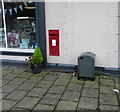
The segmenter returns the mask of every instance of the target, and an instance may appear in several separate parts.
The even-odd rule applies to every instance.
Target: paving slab
[[[40,98],[46,93],[47,89],[43,88],[33,88],[28,94],[27,96],[37,97],[41,97]]]
[[[27,82],[33,83],[37,83],[41,81],[42,78],[40,77],[36,77],[32,76],[31,78],[26,81]]]
[[[9,110],[18,102],[16,101],[6,100],[2,100],[2,110]]]
[[[16,89],[18,86],[19,85],[14,85],[10,84],[12,85],[8,84],[6,85],[2,88],[2,92],[7,93],[9,93]]]
[[[13,71],[6,70],[4,71],[2,71],[2,75],[3,77],[11,73]]]
[[[4,77],[2,75],[2,71],[0,71],[0,78]]]
[[[17,77],[19,77],[23,78],[28,79],[33,76],[33,74],[29,72],[24,72]]]
[[[10,82],[7,80],[2,80],[2,86],[4,86]]]
[[[96,98],[91,98],[81,97],[80,101],[78,105],[78,109],[83,109],[96,110],[98,107],[98,99]]]
[[[100,104],[102,105],[106,105],[104,104],[109,105],[116,105],[117,107],[118,104],[117,95],[105,94],[100,94]]]
[[[36,86],[37,87],[43,88],[47,88],[47,90],[50,86],[51,88],[51,85],[55,82],[49,81],[47,81],[43,80],[39,82]]]
[[[100,93],[106,94],[104,93],[111,94],[115,95],[117,93],[112,90],[115,89],[113,86],[100,86]]]
[[[113,79],[113,77],[112,76],[104,75],[100,75],[100,79]]]
[[[60,79],[60,78],[56,80],[54,84],[57,85],[63,85],[64,86],[68,84],[69,82],[69,80],[67,79]]]
[[[0,88],[2,88],[2,80],[0,78]]]
[[[57,110],[76,110],[78,102],[64,101],[60,101],[57,106],[56,109]]]
[[[18,74],[22,74],[25,70],[26,69],[20,68],[16,68],[12,73]]]
[[[69,79],[70,80],[72,76],[72,74],[68,73],[61,73],[59,77],[61,79]]]
[[[115,83],[115,88],[119,90],[120,92],[120,83]]]
[[[70,81],[70,83],[78,83],[79,85],[79,83],[83,84],[84,82],[84,80],[78,80],[77,77],[73,76]]]
[[[30,112],[32,111],[28,109],[24,109],[15,107],[13,108],[8,112],[18,112],[16,111],[21,112]]]
[[[40,99],[38,98],[28,97],[26,97],[20,101],[15,107],[21,108],[30,109],[32,110],[36,104],[37,104]]]
[[[114,110],[118,111],[118,106],[106,105],[101,105],[99,106],[100,110],[105,110],[103,111],[107,110],[111,111]]]
[[[8,94],[9,93],[0,93],[1,94],[2,94],[2,99],[5,98]]]
[[[8,67],[3,67],[3,71],[8,71],[6,70],[13,71],[17,69],[17,67],[13,66],[6,66]]]
[[[113,81],[114,79],[115,83],[119,83],[120,82],[120,78],[118,77],[113,77]]]
[[[16,89],[21,90],[23,90],[28,91],[32,89],[36,84],[34,83],[27,83],[25,82]]]
[[[45,76],[43,80],[54,81],[59,77],[56,75],[48,75],[46,76]]]
[[[85,97],[98,98],[98,89],[88,88],[83,88],[82,95],[81,96]]]
[[[113,86],[114,88],[114,84],[113,79],[100,79],[100,85],[103,86]]]
[[[89,88],[99,88],[99,82],[97,81],[86,81],[85,80],[84,87]]]
[[[33,74],[33,77],[39,77],[44,78],[47,74],[48,76],[49,72],[43,71],[42,72],[37,74]]]
[[[53,85],[49,90],[48,93],[60,94],[64,94],[63,93],[66,87],[64,86]]]
[[[53,72],[49,71],[48,74],[50,75],[54,75],[58,76],[62,73],[61,72],[57,72],[51,71]]]
[[[40,103],[44,104],[55,105],[57,104],[61,96],[62,95],[50,94],[46,94],[40,102]]]
[[[10,74],[5,77],[2,78],[5,80],[6,80],[10,81],[17,77],[18,76],[11,76],[11,74]]]
[[[11,84],[20,85],[24,82],[25,82],[26,79],[22,78],[16,78],[9,83]]]
[[[36,104],[38,105],[34,108],[33,112],[35,112],[39,110],[45,111],[44,110],[48,111],[52,110],[50,111],[52,112],[53,109],[54,111],[55,106],[48,105],[42,104]]]
[[[16,90],[11,93],[6,97],[5,98],[5,99],[14,100],[18,100],[18,101],[22,99],[22,98],[29,92]]]
[[[80,93],[80,92],[67,91],[66,90],[61,99],[62,100],[64,100],[67,101],[65,100],[70,101],[79,101]]]
[[[82,92],[81,91],[83,84],[70,83],[69,84],[67,88],[67,90],[78,92]]]

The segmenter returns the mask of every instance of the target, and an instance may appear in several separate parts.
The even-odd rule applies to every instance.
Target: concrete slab
[[[117,107],[118,103],[117,96],[116,95],[106,94],[100,94],[100,104],[103,105],[116,105]]]
[[[24,82],[25,82],[26,79],[22,78],[16,78],[9,83],[11,84],[20,85]]]
[[[100,79],[100,85],[103,86],[113,86],[114,88],[114,84],[113,79]]]
[[[17,74],[13,75],[12,73],[10,74],[6,75],[8,76],[3,77],[4,80],[10,80],[10,81],[17,77],[19,75]]]
[[[56,109],[57,110],[70,110],[68,111],[72,110],[70,111],[75,110],[76,110],[77,106],[77,102],[65,101],[60,101],[57,106]]]
[[[41,77],[37,77],[33,76],[31,78],[26,81],[27,82],[32,83],[36,83],[40,82],[42,78]]]
[[[59,77],[61,79],[71,79],[72,75],[73,74],[67,73],[61,73]]]
[[[98,99],[96,98],[91,98],[81,97],[80,101],[78,105],[78,109],[82,109],[95,110],[98,108]]]
[[[48,88],[52,86],[51,85],[55,82],[49,81],[47,81],[43,80],[39,82],[36,87],[44,88]]]
[[[42,104],[36,104],[38,105],[34,108],[33,112],[35,112],[39,110],[45,111],[43,110],[50,111],[51,109],[51,112],[54,110],[55,106],[48,105]]]
[[[4,86],[10,82],[7,80],[2,80],[2,86]]]
[[[78,80],[77,77],[73,76],[70,81],[70,83],[77,83],[80,84],[78,83],[83,84],[84,80]]]
[[[17,74],[21,74],[26,70],[22,68],[18,68],[12,71],[14,72],[11,72]]]
[[[40,99],[38,98],[28,97],[26,97],[20,101],[16,106],[16,107],[21,108],[29,109],[32,110],[36,104],[37,104]]]
[[[0,93],[1,94],[2,94],[2,99],[5,98],[8,94],[9,93]]]
[[[48,93],[60,94],[64,94],[63,93],[65,89],[65,86],[62,86],[54,85],[49,89]]]
[[[29,91],[37,84],[33,83],[27,83],[25,82],[16,89],[21,90]]]
[[[27,96],[38,97],[40,98],[46,93],[47,89],[43,88],[33,88],[28,94]]]
[[[15,105],[17,102],[18,101],[6,100],[2,100],[2,110],[10,110],[14,105],[15,107]]]
[[[40,103],[45,104],[53,105],[57,105],[58,102],[61,96],[62,95],[50,94],[46,94],[40,102]]]
[[[106,94],[104,93],[111,94],[115,95],[117,93],[112,90],[115,89],[113,86],[100,86],[100,93]]]
[[[100,110],[109,111],[115,110],[113,111],[118,111],[118,106],[106,105],[101,105],[99,106]]]
[[[18,100],[18,101],[22,99],[22,98],[29,92],[16,90],[11,93],[6,97],[5,98],[5,99],[14,100]]]
[[[67,101],[65,100],[70,101],[77,101],[75,102],[79,101],[80,93],[80,92],[67,91],[66,90],[61,99],[61,100],[65,101],[63,100]]]
[[[18,76],[18,77],[22,78],[27,79],[31,78],[33,75],[32,73],[28,72],[23,72],[23,73]]]
[[[54,84],[57,85],[63,85],[64,86],[68,84],[69,83],[69,79],[60,79],[60,78],[56,80]]]
[[[16,89],[18,86],[19,85],[14,85],[10,84],[12,85],[8,84],[6,85],[2,88],[2,92],[7,93],[9,93]]]
[[[51,81],[55,81],[58,77],[57,75],[48,75],[46,76],[45,76],[43,80]]]
[[[85,81],[84,86],[84,87],[89,88],[99,88],[99,81]]]
[[[99,90],[98,89],[88,88],[83,88],[82,95],[81,96],[85,97],[98,98],[98,92]]]
[[[67,90],[78,92],[82,92],[81,91],[83,84],[70,83],[69,84],[67,88]]]
[[[34,77],[39,77],[43,78],[50,73],[46,71],[42,71],[41,73],[37,74],[33,74]]]

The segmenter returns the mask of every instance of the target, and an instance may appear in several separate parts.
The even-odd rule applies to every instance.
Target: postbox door
[[[49,54],[52,56],[59,56],[59,30],[49,30]]]

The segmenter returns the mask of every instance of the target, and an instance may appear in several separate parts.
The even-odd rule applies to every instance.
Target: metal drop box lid
[[[90,52],[85,52],[81,54],[78,58],[89,57],[93,58],[94,59],[96,55],[94,53]]]

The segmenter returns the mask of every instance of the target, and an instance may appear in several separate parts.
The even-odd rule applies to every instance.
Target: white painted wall
[[[118,35],[119,33],[118,38],[118,66],[120,69],[120,2],[118,2],[118,17],[119,15],[118,20]]]
[[[96,54],[96,60],[95,64],[96,66],[107,67],[118,68],[118,20],[117,15],[118,17],[118,3],[112,2],[80,2],[76,3],[72,2],[54,3],[50,3],[46,2],[46,20],[47,40],[47,57],[48,63],[52,63],[73,64],[77,64],[77,57],[82,53],[88,51],[90,51]],[[60,56],[49,56],[49,49],[48,34],[48,30],[50,29],[59,29],[60,31]]]

